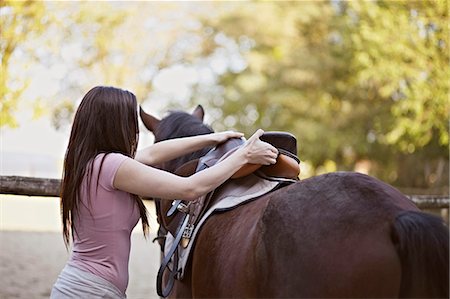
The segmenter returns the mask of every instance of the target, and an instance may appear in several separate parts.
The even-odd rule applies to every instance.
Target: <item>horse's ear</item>
[[[202,121],[203,123],[204,115],[204,110],[202,106],[200,105],[198,105],[193,112],[192,115],[196,117]]]
[[[161,121],[157,118],[151,115],[146,113],[142,108],[140,105],[140,116],[146,128],[152,132],[155,132],[160,122]]]

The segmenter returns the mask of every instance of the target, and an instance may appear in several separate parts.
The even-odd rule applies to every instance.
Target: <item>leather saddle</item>
[[[300,161],[297,155],[297,144],[295,136],[286,132],[265,132],[260,138],[260,140],[269,143],[278,149],[279,153],[276,163],[272,165],[265,166],[257,164],[248,164],[244,166],[234,174],[231,178],[241,178],[261,168],[262,172],[269,176],[296,179],[300,173]],[[200,160],[196,170],[197,171],[203,170],[205,168],[210,167],[226,158],[230,155],[246,142],[242,139],[237,138],[231,139],[215,147],[202,158]]]
[[[213,191],[193,201],[183,203],[181,199],[173,201],[172,206],[167,213],[168,218],[166,224],[166,228],[175,238],[174,244],[169,252],[165,257],[158,273],[157,282],[157,290],[159,295],[165,297],[170,291],[173,281],[169,280],[170,282],[166,288],[162,289],[162,275],[172,258],[178,263],[178,257],[171,257],[178,252],[176,249],[179,243],[185,249],[189,243],[196,224],[211,206],[215,204],[218,199],[213,196]],[[234,174],[230,179],[239,179],[256,172],[267,178],[276,179],[283,183],[291,183],[297,181],[300,173],[300,161],[297,155],[297,142],[295,136],[286,132],[265,132],[259,139],[271,144],[278,149],[279,153],[276,163],[272,165],[265,166],[254,164],[249,164],[245,165]],[[179,168],[175,173],[179,175],[188,176],[196,172],[201,171],[214,165],[225,159],[240,147],[244,145],[245,141],[240,138],[233,138],[217,146],[211,150],[204,156],[197,160],[188,162]],[[174,278],[178,275],[174,272],[169,275]]]
[[[289,133],[283,132],[265,132],[259,139],[271,144],[278,149],[279,153],[276,163],[271,165],[246,164],[234,174],[230,178],[235,179],[244,177],[256,171],[266,177],[283,179],[292,180],[297,180],[300,173],[300,161],[296,154],[297,152],[297,144],[295,136]],[[232,138],[212,149],[204,156],[197,160],[187,162],[174,172],[179,175],[188,176],[196,172],[201,171],[214,165],[225,159],[245,143],[244,139],[238,138]],[[172,218],[167,224],[169,231],[174,235],[178,230],[183,218],[178,212],[191,215],[189,225],[193,227],[197,221],[214,202],[211,202],[213,192],[185,204],[180,200],[173,201],[172,206],[167,213],[167,216]],[[190,234],[184,234],[189,237]]]

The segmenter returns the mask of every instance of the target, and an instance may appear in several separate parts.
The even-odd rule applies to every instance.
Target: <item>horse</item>
[[[416,298],[449,298],[449,230],[441,218],[421,211],[403,194],[393,187],[371,176],[354,172],[332,172],[301,180],[262,196],[257,199],[228,211],[211,215],[199,232],[183,279],[175,281],[170,297],[175,298]],[[212,129],[203,123],[204,111],[200,105],[191,113],[173,111],[161,120],[141,110],[140,114],[144,124],[155,135],[155,142],[173,138],[212,133]],[[203,156],[210,148],[205,149],[163,164],[159,168],[172,172],[187,162]],[[157,214],[161,229],[168,220],[166,214],[172,203],[166,200],[157,200]]]

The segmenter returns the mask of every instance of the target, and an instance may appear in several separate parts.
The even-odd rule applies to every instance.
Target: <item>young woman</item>
[[[268,165],[276,162],[277,150],[272,146],[258,139],[264,131],[259,130],[238,150],[226,159],[212,167],[188,177],[181,177],[158,169],[151,166],[200,149],[204,147],[218,144],[234,137],[241,137],[242,133],[226,132],[169,140],[157,143],[136,153],[138,138],[138,115],[136,98],[131,92],[112,87],[99,87],[92,89],[85,95],[75,115],[64,163],[64,170],[61,195],[61,209],[64,239],[67,247],[71,236],[73,241],[72,254],[53,287],[50,298],[126,298],[125,292],[128,284],[128,268],[131,232],[140,218],[145,234],[148,229],[147,211],[139,196],[172,199],[192,200],[216,188],[247,163]]]

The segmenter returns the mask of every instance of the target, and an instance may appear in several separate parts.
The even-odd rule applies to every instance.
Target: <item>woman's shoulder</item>
[[[115,161],[123,161],[130,158],[130,157],[121,153],[113,152],[109,152],[105,153],[100,153],[95,156],[94,160],[95,162],[93,163],[99,163],[107,161],[110,163],[112,163]]]
[[[93,168],[102,173],[110,174],[114,175],[117,170],[118,167],[126,160],[131,158],[123,154],[111,152],[112,153],[101,153],[97,155],[94,159]]]
[[[119,153],[115,153],[102,153],[97,155],[94,160],[94,169],[98,171],[100,175],[100,184],[104,186],[108,189],[112,189],[113,183],[114,178],[117,170],[124,161],[131,158],[126,155]]]

